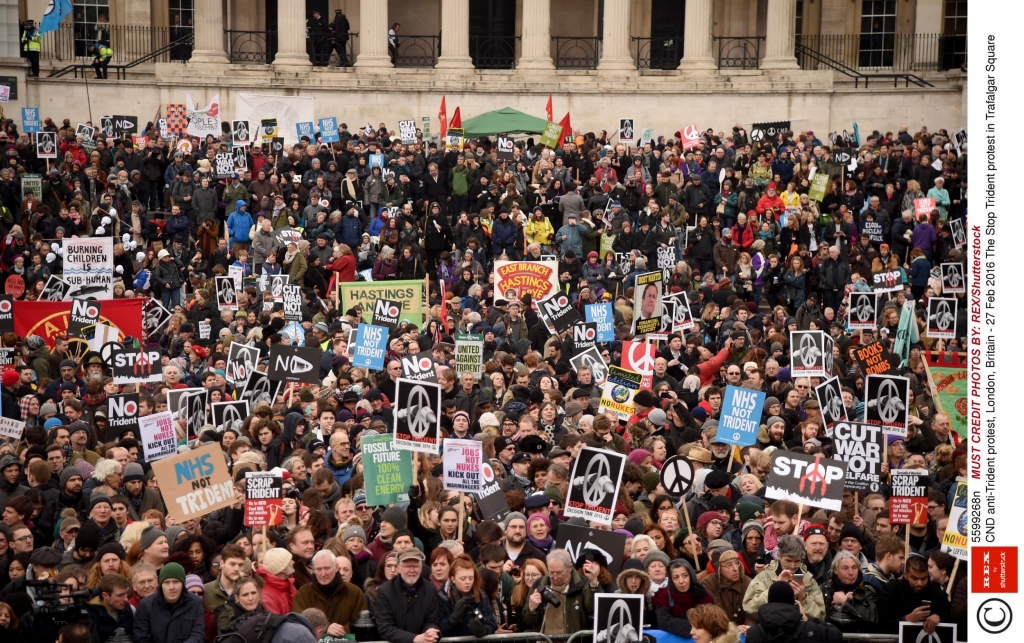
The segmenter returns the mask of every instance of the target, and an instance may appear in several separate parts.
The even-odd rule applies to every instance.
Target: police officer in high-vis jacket
[[[26,22],[26,27],[22,34],[21,40],[24,57],[29,60],[31,67],[31,73],[33,77],[39,77],[40,73],[39,68],[39,64],[41,45],[41,37],[34,21],[30,20]]]
[[[98,42],[93,45],[92,50],[94,58],[92,65],[96,71],[96,75],[97,79],[107,79],[107,67],[112,56],[113,52],[111,48],[102,42]]]

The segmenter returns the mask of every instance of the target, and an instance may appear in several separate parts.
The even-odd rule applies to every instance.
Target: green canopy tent
[[[532,116],[509,107],[485,113],[463,121],[464,134],[466,138],[477,138],[483,136],[490,136],[503,133],[514,134],[542,134],[547,124],[546,120]]]

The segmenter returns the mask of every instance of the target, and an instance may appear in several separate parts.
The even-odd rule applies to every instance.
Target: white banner
[[[258,131],[259,122],[263,118],[275,117],[278,122],[278,135],[283,138],[286,145],[293,145],[298,142],[296,124],[300,122],[315,122],[314,97],[268,95],[249,93],[234,93],[235,105],[234,113],[237,120],[249,120],[250,125],[249,132]]]

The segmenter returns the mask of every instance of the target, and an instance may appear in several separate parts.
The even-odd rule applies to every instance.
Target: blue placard
[[[384,154],[369,154],[369,165],[371,168],[375,166],[380,167],[382,170],[384,167]]]
[[[730,385],[726,387],[722,404],[717,436],[717,442],[743,447],[755,444],[760,426],[761,415],[766,398],[766,393]]]
[[[311,141],[315,141],[315,135],[313,126],[313,122],[309,121],[309,122],[296,122],[297,138],[301,140],[302,136],[307,136]]]
[[[41,131],[41,126],[38,107],[22,107],[22,131],[26,133],[35,133]]]
[[[352,362],[353,366],[367,368],[374,370],[383,370],[386,350],[386,343],[390,330],[386,327],[367,324],[359,324],[357,332],[356,345]]]
[[[322,143],[329,143],[340,142],[340,134],[338,128],[336,117],[325,118],[319,119],[319,125],[321,140]]]
[[[613,308],[611,303],[585,305],[586,322],[597,323],[597,334],[596,341],[601,342],[615,342]]]

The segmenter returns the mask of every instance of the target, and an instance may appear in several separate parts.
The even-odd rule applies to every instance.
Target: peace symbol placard
[[[693,466],[687,459],[682,456],[673,456],[664,463],[661,470],[661,484],[669,495],[680,497],[684,495],[690,488],[693,484],[694,474]]]

